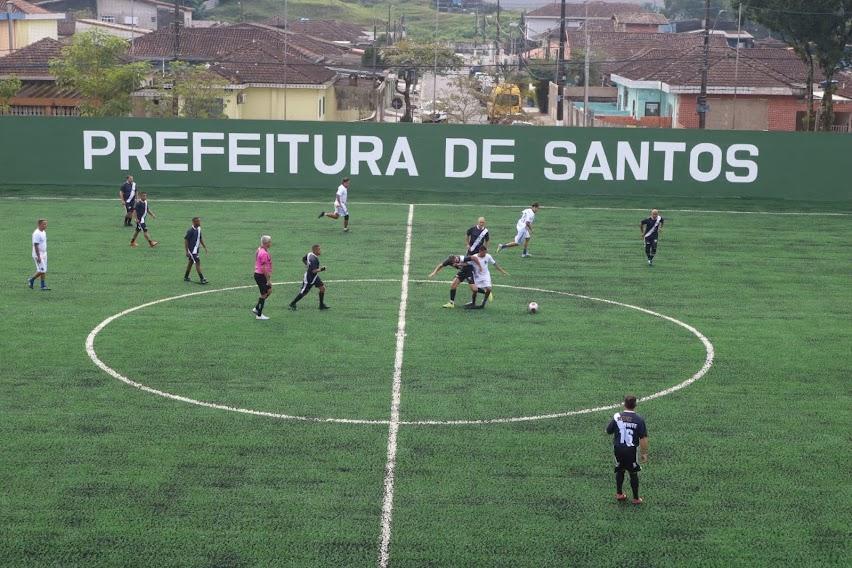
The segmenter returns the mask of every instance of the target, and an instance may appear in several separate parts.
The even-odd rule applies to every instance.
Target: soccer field
[[[352,231],[316,214],[330,206],[331,194],[216,191],[199,201],[189,191],[151,190],[153,249],[128,247],[131,234],[113,190],[76,194],[20,188],[0,194],[0,329],[2,333],[0,397],[0,565],[15,566],[376,566],[385,543],[391,566],[518,566],[847,565],[850,558],[849,387],[852,335],[852,214],[842,208],[777,202],[671,199],[543,198],[528,259],[516,248],[494,255],[510,276],[492,271],[496,296],[485,310],[446,309],[451,268],[430,281],[426,275],[448,255],[463,253],[465,230],[485,215],[495,244],[510,240],[525,200],[494,194],[477,206],[468,194],[367,193],[354,186],[350,196]],[[658,397],[638,404],[649,428],[650,463],[642,468],[642,507],[614,502],[611,439],[602,430],[626,393]],[[303,277],[301,258],[315,242],[322,245],[329,312],[318,311],[315,290],[292,312],[286,310]],[[261,234],[271,234],[275,286],[265,309],[270,321],[254,320],[253,256]],[[201,258],[209,286],[184,282],[183,236],[193,215],[201,215],[209,254]],[[29,290],[30,235],[38,217],[48,218],[49,291]],[[638,225],[653,205],[667,219],[654,268],[647,267]],[[539,302],[540,314],[526,314],[529,301]],[[458,304],[470,298],[462,285]]]

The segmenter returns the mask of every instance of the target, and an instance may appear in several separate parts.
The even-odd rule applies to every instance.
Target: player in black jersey
[[[132,175],[128,175],[124,184],[121,186],[119,196],[126,213],[124,219],[124,226],[132,226],[132,221],[136,200],[136,185]]]
[[[323,282],[319,277],[319,273],[325,271],[326,267],[320,265],[319,258],[321,254],[321,245],[315,244],[302,260],[306,267],[302,285],[299,292],[289,305],[289,309],[296,310],[296,306],[297,302],[307,295],[312,287],[316,287],[319,292],[319,310],[326,310],[330,308],[324,302],[324,297],[326,289]]]
[[[653,259],[656,254],[658,240],[665,220],[660,216],[657,209],[652,209],[649,218],[643,219],[640,224],[640,230],[645,246],[645,252],[649,266],[653,266]]]
[[[639,478],[638,473],[641,469],[639,462],[646,463],[648,459],[648,435],[644,419],[634,411],[638,402],[635,396],[629,395],[624,398],[624,410],[615,414],[606,428],[606,433],[613,436],[615,460],[616,485],[617,489],[616,500],[621,501],[626,500],[626,496],[623,492],[624,472],[628,471],[633,497],[633,504],[638,505],[643,502],[639,495]],[[640,450],[640,456],[637,461],[637,443]]]
[[[204,276],[202,272],[200,256],[200,248],[203,248],[206,254],[207,248],[202,236],[201,221],[200,217],[193,217],[191,226],[185,234],[185,250],[188,261],[184,277],[184,281],[189,282],[191,269],[195,266],[201,284],[208,284],[208,280]]]
[[[474,265],[480,267],[480,260],[474,255],[449,255],[443,262],[438,264],[433,271],[429,274],[429,278],[433,277],[445,267],[451,266],[459,270],[451,283],[450,294],[450,301],[442,307],[449,308],[455,308],[455,299],[458,286],[462,282],[467,282],[473,294],[477,293],[477,288],[474,282]]]
[[[473,255],[477,254],[482,246],[487,246],[490,239],[489,231],[486,227],[486,220],[484,217],[480,217],[475,225],[466,231],[466,239],[467,255]]]
[[[139,196],[140,200],[135,204],[135,214],[137,219],[136,228],[130,244],[131,247],[137,247],[136,240],[141,230],[144,237],[148,242],[149,246],[152,248],[156,247],[159,243],[151,239],[148,233],[147,218],[149,216],[156,218],[154,212],[149,209],[146,192],[141,192]]]

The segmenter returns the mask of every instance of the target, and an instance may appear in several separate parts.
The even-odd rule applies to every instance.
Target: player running
[[[649,218],[643,219],[640,223],[640,232],[643,238],[645,246],[645,252],[649,266],[653,266],[653,259],[656,254],[658,240],[664,224],[664,220],[657,209],[652,209]]]
[[[140,231],[142,232],[150,247],[155,248],[159,243],[151,239],[148,234],[148,230],[146,222],[148,215],[156,219],[154,212],[149,209],[146,192],[139,193],[139,200],[135,206],[135,213],[137,221],[135,231],[130,243],[130,247],[137,248],[136,240]]]
[[[349,229],[348,192],[350,184],[350,180],[348,177],[343,179],[337,190],[334,203],[335,208],[334,212],[329,212],[321,211],[318,218],[327,217],[337,219],[343,216],[343,231],[348,233]]]
[[[487,251],[487,247],[483,246],[479,246],[479,250],[475,258],[479,259],[479,265],[474,267],[474,283],[475,289],[473,290],[471,302],[465,305],[465,308],[472,309],[483,309],[489,299],[492,289],[491,277],[489,268],[489,264],[494,265],[494,267],[504,275],[508,276],[508,273],[501,267],[497,263],[493,257]],[[484,291],[483,303],[477,306],[476,302],[478,291]]]
[[[522,258],[526,258],[531,256],[528,251],[529,242],[531,238],[532,228],[537,213],[540,207],[539,202],[533,202],[529,208],[523,210],[521,217],[516,224],[517,232],[516,236],[513,242],[498,245],[498,252],[508,248],[515,247],[523,244]]]
[[[450,301],[442,306],[445,308],[455,308],[455,299],[458,287],[461,282],[467,282],[472,292],[475,293],[476,289],[473,278],[474,265],[479,266],[481,260],[475,255],[449,255],[443,262],[438,264],[428,277],[432,278],[445,267],[451,266],[459,270],[451,283],[450,294]]]
[[[251,310],[255,315],[257,320],[268,320],[270,318],[262,313],[265,306],[265,301],[271,293],[272,287],[271,277],[272,271],[272,260],[268,251],[271,245],[271,237],[267,235],[262,235],[260,242],[260,247],[257,249],[256,254],[254,277],[259,289],[260,295],[255,307]]]
[[[635,396],[629,395],[624,398],[624,410],[615,414],[606,428],[606,433],[613,435],[615,461],[616,485],[617,489],[616,500],[621,501],[626,500],[626,496],[623,492],[624,471],[629,473],[634,505],[641,505],[643,501],[639,495],[639,478],[638,473],[641,469],[639,462],[646,463],[648,459],[648,450],[649,446],[647,430],[644,419],[635,412],[637,401]],[[640,449],[640,460],[636,459],[637,442]]]
[[[190,273],[193,265],[194,265],[200,279],[200,283],[203,285],[209,284],[202,272],[199,247],[203,248],[207,254],[207,248],[202,236],[201,221],[201,217],[193,217],[191,226],[186,233],[184,238],[185,250],[188,261],[183,281],[190,282]]]
[[[136,201],[136,185],[132,175],[128,175],[125,182],[120,189],[119,196],[126,212],[124,219],[124,226],[132,226],[132,221],[134,209]]]
[[[36,271],[33,276],[27,279],[27,284],[30,289],[34,289],[34,283],[36,279],[40,279],[40,288],[43,292],[51,289],[47,287],[45,278],[47,271],[47,237],[46,233],[47,223],[47,219],[37,219],[37,228],[33,231],[31,240],[32,246],[32,257],[36,267]]]
[[[297,302],[307,295],[312,287],[316,287],[319,292],[319,309],[324,310],[331,309],[324,302],[324,297],[326,289],[323,282],[319,276],[319,273],[325,271],[326,267],[320,265],[319,258],[321,254],[321,248],[319,244],[315,244],[302,260],[306,267],[301,289],[297,295],[289,304],[289,309],[295,311]]]

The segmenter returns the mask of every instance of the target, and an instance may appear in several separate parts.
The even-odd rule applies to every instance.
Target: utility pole
[[[585,18],[584,23],[585,49],[584,76],[584,102],[583,113],[584,117],[583,122],[584,127],[590,126],[589,121],[590,116],[589,109],[589,86],[590,64],[590,42],[588,26],[588,1],[585,4]]]
[[[560,26],[559,49],[557,55],[556,77],[557,87],[557,110],[556,115],[557,123],[561,125],[565,124],[564,113],[564,59],[565,37],[565,22],[566,4],[565,0],[561,0],[560,19]]]
[[[735,69],[734,82],[733,105],[732,118],[732,130],[736,130],[736,116],[738,87],[738,75],[741,40],[742,10],[742,3],[740,2],[738,9],[737,45],[736,48]]]
[[[500,15],[501,9],[500,0],[497,0],[496,23],[495,53],[494,61],[495,65],[495,71],[496,83],[499,83],[499,73],[501,61],[500,58],[500,43],[501,39],[500,34],[501,30],[500,27]]]
[[[699,129],[706,129],[706,116],[708,108],[707,99],[710,41],[710,0],[705,0],[705,17],[704,34],[703,57],[700,92],[697,101],[697,111],[699,118]]]
[[[178,61],[180,49],[180,8],[178,0],[174,0],[174,16],[173,27],[174,31],[173,46],[173,64]],[[172,72],[172,110],[174,118],[179,116],[179,100],[176,89],[177,83],[176,73]]]
[[[383,104],[377,85],[377,51],[378,47],[377,34],[377,26],[374,22],[373,31],[373,51],[372,56],[373,82],[375,109],[375,114],[374,118],[376,122],[381,122],[380,109],[380,104]]]

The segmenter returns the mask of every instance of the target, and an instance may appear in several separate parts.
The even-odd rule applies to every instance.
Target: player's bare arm
[[[647,463],[648,459],[649,441],[647,436],[640,439],[639,443],[640,447],[640,463]]]
[[[495,268],[501,273],[506,276],[508,276],[509,275],[507,271],[506,271],[499,265],[495,262],[494,265]]]

